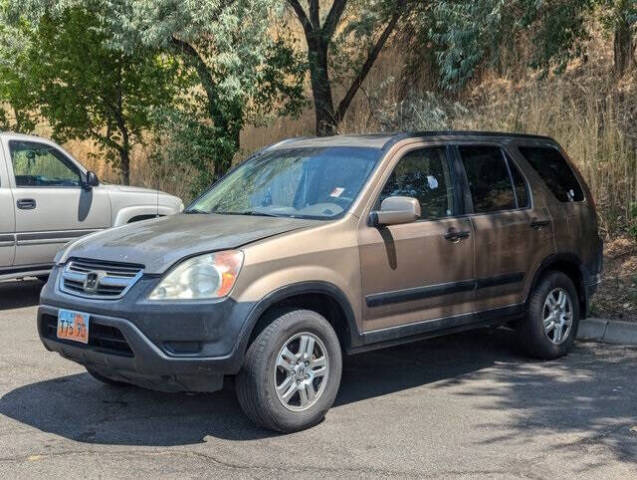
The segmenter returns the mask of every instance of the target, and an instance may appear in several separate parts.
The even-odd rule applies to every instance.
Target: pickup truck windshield
[[[221,180],[187,209],[185,213],[207,213],[297,217],[301,218],[330,219],[340,216],[350,208],[378,161],[381,153],[378,149],[361,147],[333,147],[307,148],[277,149],[257,156],[237,168]]]

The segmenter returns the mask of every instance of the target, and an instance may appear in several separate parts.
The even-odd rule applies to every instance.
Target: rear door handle
[[[538,230],[550,224],[550,220],[544,220],[534,219],[530,224],[531,227]]]
[[[30,210],[35,209],[37,205],[35,200],[33,199],[18,199],[16,203],[17,207],[18,208],[24,210]]]
[[[460,231],[453,229],[449,229],[444,235],[445,239],[452,242],[456,242],[462,239],[469,237],[470,233],[470,231]]]

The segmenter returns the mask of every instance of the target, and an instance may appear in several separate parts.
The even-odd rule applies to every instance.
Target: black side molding
[[[367,295],[365,299],[367,307],[374,307],[391,304],[417,300],[463,292],[479,289],[522,282],[525,276],[523,272],[513,273],[484,278],[427,286],[398,290]]]
[[[413,288],[367,295],[365,300],[368,307],[374,307],[388,304],[399,303],[416,300],[457,293],[474,290],[475,286],[475,280],[464,281],[423,287]]]

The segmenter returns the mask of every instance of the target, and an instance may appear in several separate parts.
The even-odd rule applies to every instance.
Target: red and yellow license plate
[[[87,344],[89,337],[89,314],[62,309],[58,311],[57,338],[62,339],[69,340]]]

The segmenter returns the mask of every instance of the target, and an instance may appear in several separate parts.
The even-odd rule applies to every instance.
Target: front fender
[[[172,215],[178,213],[177,209],[168,206],[160,205],[138,205],[136,206],[126,207],[119,210],[116,214],[113,222],[113,226],[120,226],[128,223],[132,219],[139,216],[144,216],[148,215],[153,216],[163,216]]]

